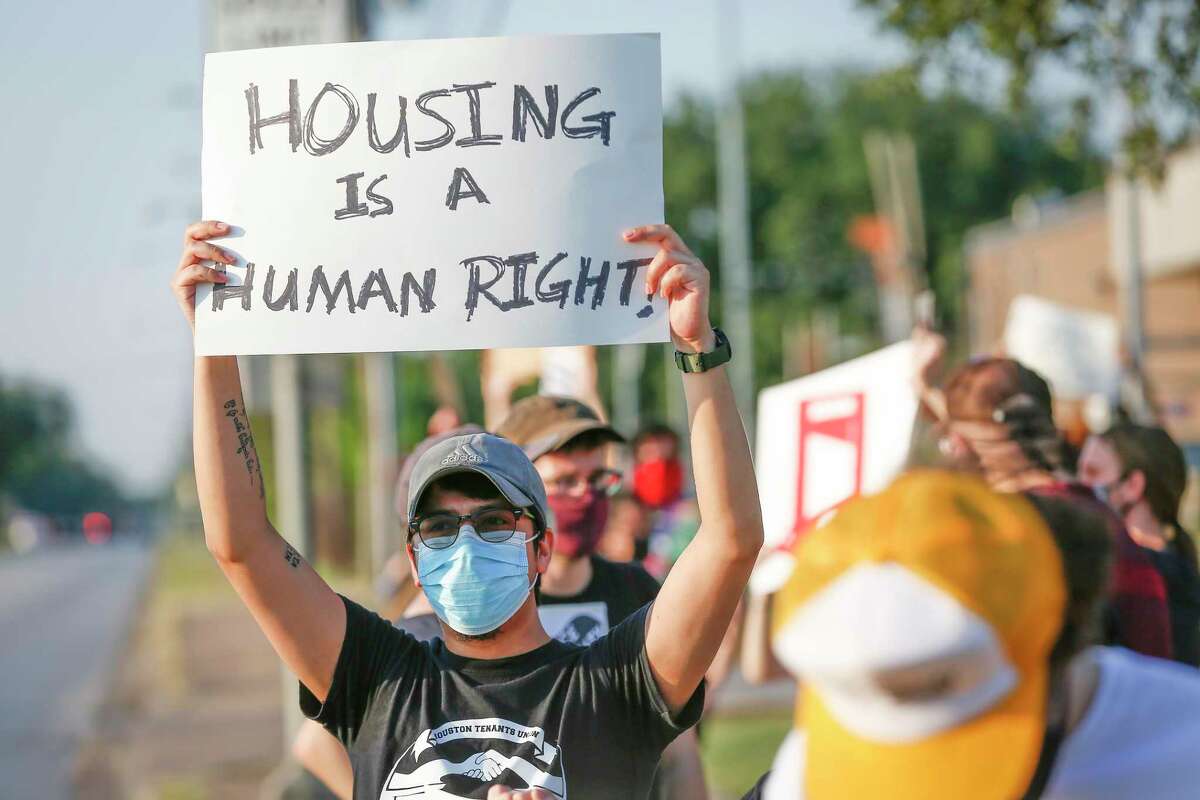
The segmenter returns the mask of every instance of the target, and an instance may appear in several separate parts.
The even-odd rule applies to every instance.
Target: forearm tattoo
[[[257,484],[260,497],[265,497],[265,486],[262,475],[261,466],[250,429],[249,418],[243,406],[240,410],[237,399],[230,399],[224,404],[225,416],[229,418],[236,434],[238,447],[235,452],[242,457],[252,486]]]
[[[301,556],[292,545],[285,543],[284,558],[287,563],[293,568],[298,568],[301,562]]]

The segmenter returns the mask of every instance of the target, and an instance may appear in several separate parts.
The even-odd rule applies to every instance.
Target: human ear
[[[544,573],[548,567],[553,551],[554,531],[548,528],[543,531],[536,544],[535,554],[537,562],[537,569],[539,573]]]
[[[1128,487],[1128,491],[1131,496],[1131,502],[1137,502],[1143,500],[1146,486],[1146,479],[1144,473],[1140,470],[1133,470],[1127,477],[1123,483]]]
[[[417,566],[416,555],[411,540],[405,544],[405,549],[414,586],[421,587],[421,583]]]

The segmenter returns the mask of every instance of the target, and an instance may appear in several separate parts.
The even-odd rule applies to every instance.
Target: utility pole
[[[1146,351],[1144,308],[1144,276],[1139,179],[1131,164],[1126,167],[1124,178],[1126,191],[1126,251],[1124,255],[1121,294],[1123,339],[1126,361],[1122,374],[1120,393],[1121,402],[1134,420],[1143,424],[1155,424],[1157,417],[1150,387],[1147,382],[1145,365]],[[1115,219],[1112,224],[1121,224]]]
[[[367,448],[368,512],[370,539],[370,575],[377,575],[394,549],[391,533],[396,527],[393,521],[391,498],[398,457],[396,419],[394,354],[390,353],[365,353],[363,357],[364,390],[366,409]]]
[[[302,357],[295,355],[276,355],[269,358],[274,471],[278,528],[305,557],[311,559],[313,552],[312,533],[309,524],[307,500],[307,474],[305,468],[304,405],[302,393]]]
[[[1130,169],[1125,177],[1128,193],[1127,210],[1127,227],[1128,245],[1125,263],[1124,311],[1126,348],[1134,369],[1142,370],[1145,351],[1143,281],[1141,229],[1139,185],[1135,174]]]
[[[754,354],[752,316],[752,273],[749,207],[745,149],[744,119],[739,90],[739,45],[740,33],[738,0],[718,0],[717,31],[718,49],[723,55],[718,117],[718,189],[720,264],[720,282],[722,297],[722,323],[728,332],[736,355],[729,366],[735,396],[750,442],[755,442]]]
[[[641,375],[645,365],[645,346],[640,344],[625,344],[616,346],[613,361],[614,373],[612,405],[612,419],[618,430],[628,434],[636,430],[641,424],[640,394],[641,386]]]
[[[888,344],[904,340],[911,335],[914,322],[914,301],[916,294],[924,288],[925,235],[914,144],[908,134],[871,131],[864,138],[864,148],[877,218],[886,226],[887,234],[871,256],[877,287],[883,338]]]

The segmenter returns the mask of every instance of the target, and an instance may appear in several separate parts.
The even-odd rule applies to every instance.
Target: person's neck
[[[1059,478],[1050,472],[1034,469],[1029,469],[1016,472],[999,473],[991,472],[985,472],[985,479],[994,491],[1004,493],[1012,493],[1026,491],[1045,487],[1059,482]]]
[[[1152,513],[1146,503],[1140,501],[1126,513],[1124,521],[1131,538],[1140,546],[1157,551],[1162,551],[1166,549],[1169,541],[1166,528]]]
[[[486,638],[464,637],[440,621],[446,648],[456,655],[464,658],[493,660],[520,655],[531,651],[549,642],[550,638],[541,624],[533,594],[531,593],[520,609],[493,634]]]
[[[1093,651],[1089,648],[1077,653],[1066,664],[1055,669],[1051,675],[1050,696],[1048,700],[1048,721],[1060,724],[1064,733],[1068,735],[1078,728],[1085,717],[1095,696],[1100,681],[1100,668]]]
[[[405,608],[402,617],[407,618],[434,613],[434,610],[423,591],[418,589],[417,594]]]
[[[543,574],[540,587],[543,594],[555,597],[568,597],[581,593],[592,581],[593,569],[590,556],[586,555],[570,558],[564,557],[560,554],[555,554],[551,559],[547,571]]]

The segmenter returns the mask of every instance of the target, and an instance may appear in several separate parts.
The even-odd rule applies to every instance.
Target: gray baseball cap
[[[462,472],[474,472],[487,478],[514,507],[535,509],[543,524],[552,524],[543,483],[533,464],[521,448],[509,440],[487,433],[471,433],[447,438],[430,447],[417,461],[410,476],[407,515],[411,520],[425,490],[436,480],[450,474]]]

